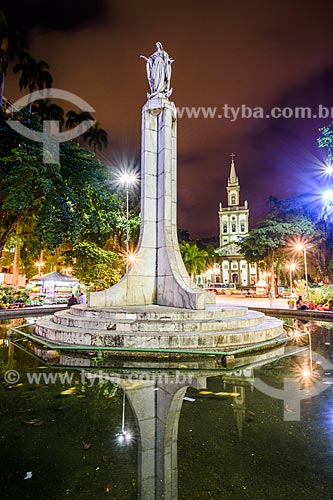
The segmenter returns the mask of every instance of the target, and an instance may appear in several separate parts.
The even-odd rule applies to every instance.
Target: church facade
[[[258,274],[257,264],[248,263],[242,255],[237,244],[242,238],[248,234],[249,228],[249,212],[248,203],[246,200],[242,206],[240,200],[240,186],[236,171],[233,154],[232,159],[230,168],[230,172],[227,183],[227,206],[224,208],[220,202],[218,211],[219,221],[219,248],[215,251],[220,257],[220,275],[215,277],[222,283],[233,283],[240,286],[249,286],[253,285],[257,282]]]

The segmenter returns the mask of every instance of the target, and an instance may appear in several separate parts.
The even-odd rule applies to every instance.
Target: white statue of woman
[[[146,60],[146,67],[148,80],[150,87],[152,93],[148,94],[148,98],[158,97],[169,97],[172,92],[172,88],[170,88],[171,74],[171,65],[175,60],[170,59],[168,53],[163,48],[162,43],[158,42],[156,44],[156,51],[148,58],[144,56],[139,56]]]

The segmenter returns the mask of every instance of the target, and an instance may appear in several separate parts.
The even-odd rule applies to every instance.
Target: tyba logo
[[[60,132],[60,125],[58,120],[43,120],[43,130],[42,132],[31,129],[27,127],[17,120],[8,120],[8,125],[21,135],[33,141],[43,143],[43,163],[59,163],[59,144],[76,138],[84,133],[97,122],[94,120],[84,120],[74,128],[65,132]],[[16,113],[22,110],[26,106],[31,103],[43,99],[54,98],[64,100],[70,102],[79,108],[83,112],[93,113],[95,110],[81,98],[70,92],[54,88],[35,91],[19,99],[8,108],[10,113]]]

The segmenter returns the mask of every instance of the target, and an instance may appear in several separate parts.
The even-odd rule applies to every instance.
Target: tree
[[[108,144],[107,134],[105,130],[101,128],[98,122],[96,122],[95,125],[88,130],[83,134],[83,137],[84,141],[87,141],[89,146],[93,145],[94,152],[96,153],[97,148],[100,152],[104,146],[104,148],[106,148]]]
[[[189,231],[186,229],[179,228],[177,231],[178,239],[179,242],[181,243],[185,242],[189,242],[191,241],[191,237]]]
[[[42,145],[24,139],[7,126],[5,114],[0,113],[0,255],[7,240],[19,223],[31,222],[32,228],[31,236],[43,242],[47,248],[53,248],[68,240],[74,243],[84,236],[105,243],[116,225],[116,216],[119,211],[119,199],[109,191],[105,169],[92,153],[71,142],[61,145],[59,164],[45,164],[42,160]]]
[[[93,119],[92,115],[88,112],[79,112],[79,113],[73,110],[69,110],[66,114],[66,127],[71,129],[72,128],[76,127],[78,125],[83,121],[88,121],[93,120]]]
[[[180,246],[180,251],[186,268],[188,272],[191,276],[192,281],[194,281],[196,275],[200,273],[206,266],[208,254],[205,250],[200,250],[196,243],[183,242]]]
[[[5,80],[9,62],[22,55],[23,51],[27,48],[26,40],[22,34],[12,26],[5,12],[0,10],[0,106],[1,108],[4,94]]]
[[[262,221],[253,229],[238,243],[241,252],[247,261],[261,263],[271,271],[272,275],[275,284],[275,269],[279,269],[279,260],[284,260],[285,256],[282,252],[295,236],[309,236],[313,237],[315,233],[315,228],[311,221],[304,217],[295,217],[294,219],[287,222],[273,220],[268,218]]]
[[[41,120],[54,120],[59,122],[59,129],[61,130],[64,123],[64,110],[59,106],[53,103],[52,103],[50,99],[40,100],[35,102],[32,107],[32,111],[35,115],[39,116]]]
[[[24,53],[21,57],[21,59],[19,63],[15,65],[14,69],[14,73],[22,72],[19,81],[19,85],[21,92],[23,88],[28,88],[30,93],[31,93],[38,89],[51,88],[53,80],[51,75],[49,71],[49,67],[48,63],[43,60],[38,61],[31,56],[27,53]],[[32,110],[32,102],[29,97],[29,112],[33,111]]]
[[[77,112],[73,110],[69,110],[66,114],[66,127],[70,129],[74,128],[79,125],[84,121],[92,121],[94,120],[92,116],[89,112],[83,111]],[[79,134],[77,139],[76,140],[77,143],[80,144],[80,140],[81,134]],[[82,133],[84,132],[82,127]]]
[[[274,257],[274,251],[284,248],[290,242],[291,238],[300,235],[313,236],[315,228],[309,220],[303,217],[295,218],[293,222],[284,222],[267,219],[263,220],[242,239],[238,244],[245,259],[251,262],[257,262]]]
[[[121,257],[113,252],[104,250],[92,242],[82,241],[75,245],[72,251],[67,253],[67,259],[75,259],[75,263],[73,265],[73,270],[76,277],[84,284],[94,289],[105,289],[115,284],[121,277]]]
[[[21,138],[6,125],[3,115],[0,118],[0,204],[1,208],[0,217],[0,256],[7,240],[16,228],[19,223],[24,221],[30,215],[32,215],[41,201],[47,194],[51,185],[53,173],[50,170],[50,165],[43,164],[41,160],[41,154],[42,152],[40,144],[24,141],[20,142]]]

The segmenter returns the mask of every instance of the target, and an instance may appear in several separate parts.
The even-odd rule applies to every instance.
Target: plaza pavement
[[[270,308],[270,302],[268,297],[249,297],[234,295],[226,296],[228,295],[216,295],[216,300],[217,304],[221,304],[239,306],[255,307],[262,308]],[[287,299],[281,298],[273,299],[272,308],[281,309],[289,309]]]

